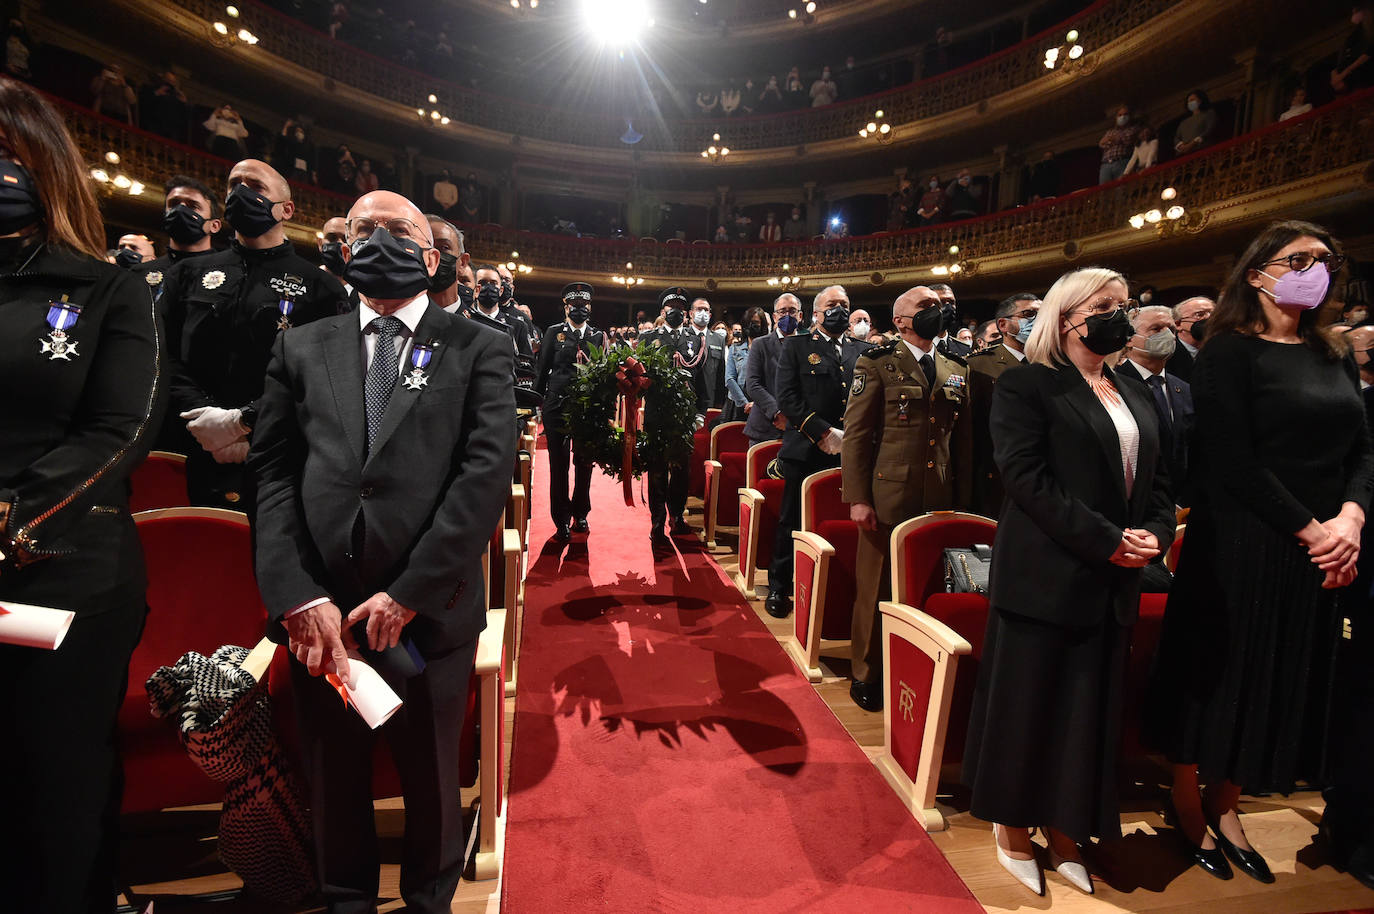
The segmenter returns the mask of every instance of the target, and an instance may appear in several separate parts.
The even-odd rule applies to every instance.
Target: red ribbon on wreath
[[[652,385],[652,379],[648,377],[644,365],[632,356],[627,356],[619,365],[615,373],[617,388],[625,403],[625,424],[623,440],[622,479],[625,502],[627,506],[633,506],[633,460],[637,441],[640,401],[643,395]]]

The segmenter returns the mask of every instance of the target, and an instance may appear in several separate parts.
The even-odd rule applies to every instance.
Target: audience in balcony
[[[804,107],[808,104],[806,91],[801,80],[799,68],[794,66],[790,70],[786,79],[784,90],[784,107],[788,109],[796,109]]]
[[[358,164],[358,170],[354,182],[355,192],[360,196],[378,190],[380,186],[378,176],[372,171],[372,163],[370,159],[364,158]]]
[[[770,75],[762,91],[758,97],[756,109],[759,113],[767,114],[776,113],[782,109],[784,102],[777,75]]]
[[[716,92],[710,91],[702,91],[697,94],[696,99],[696,105],[700,114],[709,116],[718,112],[719,108],[719,98]]]
[[[91,81],[90,90],[93,97],[92,108],[98,113],[122,122],[130,124],[134,123],[133,112],[136,101],[135,93],[126,80],[122,66],[117,63],[110,63]]]
[[[186,96],[180,88],[177,75],[169,68],[158,74],[155,80],[145,84],[141,91],[138,104],[141,128],[181,143],[187,143],[190,137],[191,107]]]
[[[336,148],[332,169],[327,178],[326,183],[327,188],[339,193],[352,194],[357,174],[357,166],[350,149],[346,144],[339,144]]]
[[[799,207],[793,207],[788,220],[783,226],[783,237],[785,241],[804,241],[808,236],[808,230]]]
[[[728,117],[741,110],[741,92],[739,88],[732,86],[725,86],[719,94],[721,112]],[[740,113],[749,113],[747,108]]]
[[[484,222],[488,217],[486,209],[487,198],[485,189],[478,182],[474,173],[468,173],[460,190],[460,213],[461,221],[472,223]]]
[[[1293,93],[1290,100],[1290,107],[1280,114],[1278,120],[1283,121],[1305,114],[1311,111],[1313,107],[1309,101],[1306,89],[1299,86]]]
[[[1212,142],[1217,128],[1217,115],[1205,91],[1198,89],[1188,94],[1185,104],[1189,114],[1175,127],[1174,147],[1176,154],[1183,155],[1196,151]]]
[[[932,175],[927,179],[925,192],[921,197],[916,211],[917,225],[923,226],[935,224],[942,218],[946,201],[945,192],[941,189],[938,175]]]
[[[776,243],[782,241],[782,226],[777,223],[775,213],[770,211],[766,214],[764,223],[760,227],[757,240],[763,243]]]
[[[338,38],[341,30],[346,26],[350,17],[348,5],[342,0],[333,3],[330,10],[328,31],[331,38]]]
[[[955,180],[950,183],[945,191],[946,204],[950,220],[955,221],[974,217],[984,212],[983,185],[973,185],[971,171],[966,168],[960,170]]]
[[[917,200],[917,193],[909,177],[903,176],[899,182],[898,189],[889,195],[887,223],[886,227],[888,231],[897,231],[914,226],[916,220]]]
[[[1351,15],[1352,30],[1337,57],[1335,66],[1330,75],[1330,85],[1337,94],[1345,94],[1374,85],[1374,66],[1369,62],[1374,52],[1374,3],[1362,0],[1354,5]]]
[[[833,103],[838,96],[838,88],[832,77],[830,67],[826,66],[822,71],[820,78],[813,82],[809,92],[812,107],[819,107]]]
[[[1132,154],[1125,167],[1123,175],[1146,170],[1157,164],[1158,160],[1158,136],[1154,129],[1146,125],[1140,128],[1137,138],[1137,142]]]
[[[1138,141],[1139,126],[1134,123],[1131,110],[1126,104],[1117,106],[1113,123],[1098,143],[1102,153],[1098,184],[1104,184],[1121,177]]]
[[[213,154],[232,161],[237,161],[245,157],[247,152],[244,140],[250,135],[241,117],[230,105],[225,104],[212,112],[203,125],[210,134],[209,151]]]
[[[271,161],[276,170],[289,180],[305,183],[318,184],[318,179],[314,168],[315,154],[314,144],[309,141],[306,124],[295,118],[288,118],[283,125],[277,137]]]
[[[29,63],[31,51],[30,44],[25,25],[21,19],[11,18],[7,24],[5,47],[5,71],[9,76],[28,81],[31,77]]]
[[[1061,180],[1061,169],[1053,151],[1046,151],[1040,160],[1031,167],[1027,190],[1027,203],[1035,203],[1058,196]]]
[[[832,217],[827,226],[824,236],[826,240],[836,240],[850,237],[850,229],[848,223],[839,217]]]

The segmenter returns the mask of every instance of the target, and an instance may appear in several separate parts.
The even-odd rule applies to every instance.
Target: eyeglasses
[[[1038,314],[1038,309],[1026,309],[1015,313],[1009,316],[1017,320],[1030,320],[1035,318]]]
[[[1297,252],[1292,254],[1266,262],[1261,265],[1265,266],[1281,263],[1285,263],[1292,271],[1300,273],[1305,272],[1318,262],[1324,264],[1331,275],[1338,272],[1343,266],[1347,258],[1343,255],[1330,252],[1315,256],[1308,252]]]
[[[416,240],[423,240],[425,236],[419,226],[412,221],[403,217],[398,217],[380,222],[376,220],[360,217],[347,221],[348,229],[354,238],[368,238],[379,225],[384,228],[394,237]]]
[[[1087,312],[1092,315],[1102,315],[1109,314],[1119,309],[1130,311],[1138,308],[1138,302],[1133,299],[1118,301],[1110,299],[1086,304]]]

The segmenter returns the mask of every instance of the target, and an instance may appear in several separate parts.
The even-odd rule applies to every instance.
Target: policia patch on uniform
[[[851,388],[851,396],[857,396],[862,394],[866,385],[866,373],[856,372]]]

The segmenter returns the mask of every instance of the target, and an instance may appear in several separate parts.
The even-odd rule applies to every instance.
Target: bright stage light
[[[645,29],[652,27],[654,22],[648,0],[581,0],[581,13],[584,29],[600,43],[615,46],[634,44]]]

